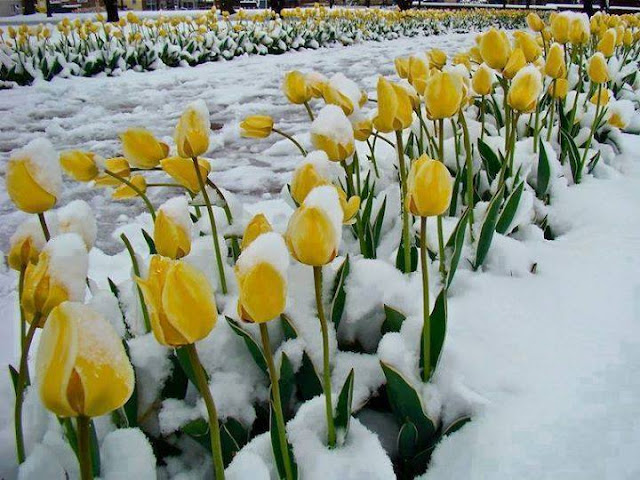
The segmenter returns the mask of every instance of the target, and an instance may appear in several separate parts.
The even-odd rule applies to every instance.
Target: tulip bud
[[[129,178],[131,173],[130,166],[126,159],[123,157],[116,157],[105,160],[104,164],[104,168],[123,178]],[[122,184],[119,180],[107,174],[96,176],[95,182],[95,186],[99,187],[116,186]]]
[[[548,91],[551,96],[556,99],[564,99],[568,93],[569,87],[569,81],[565,78],[560,78],[551,83],[548,88]]]
[[[151,327],[157,341],[163,345],[175,347],[194,343],[206,337],[210,332],[216,323],[218,314],[213,292],[207,279],[201,271],[183,261],[170,259],[159,255],[152,255],[146,280],[136,276],[136,281],[142,290],[145,301],[149,311]]]
[[[513,49],[513,51],[503,71],[504,78],[512,79],[522,68],[526,66],[527,62],[523,52],[520,48]]]
[[[623,38],[623,44],[625,47],[629,47],[632,45],[633,41],[633,34],[631,29],[627,29],[624,31]]]
[[[614,54],[616,45],[617,37],[616,29],[610,28],[604,34],[602,38],[598,43],[597,50],[602,53],[605,57],[609,58]]]
[[[327,105],[321,110],[311,126],[311,140],[315,148],[323,150],[331,161],[343,161],[352,155],[354,151],[354,135],[352,126],[345,114],[340,108],[334,105]]]
[[[6,172],[6,188],[10,198],[19,209],[29,213],[42,213],[52,208],[55,204],[59,195],[62,183],[60,167],[57,154],[48,140],[39,138],[30,142],[23,148],[14,152],[8,162]]]
[[[407,188],[406,207],[412,214],[423,217],[436,216],[443,214],[448,208],[451,200],[453,184],[453,180],[448,170],[444,164],[438,161],[431,159],[426,155],[423,155],[413,162],[407,180]]]
[[[493,72],[487,65],[483,63],[478,68],[475,72],[472,78],[472,87],[476,94],[484,96],[484,95],[488,95],[492,92],[493,84],[495,80],[495,76]]]
[[[188,105],[179,120],[174,133],[174,140],[176,144],[179,156],[186,158],[191,158],[205,154],[209,147],[209,135],[210,127],[209,112],[205,102],[201,99]]]
[[[355,140],[361,141],[365,141],[371,136],[373,129],[373,124],[370,118],[359,113],[355,113],[350,119],[353,128]]]
[[[474,63],[479,64],[483,63],[482,55],[481,55],[479,47],[475,46],[471,48],[470,47],[468,54],[470,58]]]
[[[175,197],[167,201],[159,207],[154,226],[153,238],[158,254],[174,259],[178,259],[183,257],[189,253],[191,249],[191,220],[189,215],[188,204],[185,197]]]
[[[297,205],[301,205],[309,193],[316,187],[331,184],[331,179],[333,176],[330,171],[331,165],[326,155],[322,150],[309,153],[304,162],[297,167],[294,171],[290,188],[291,195]]]
[[[302,104],[309,101],[311,98],[311,93],[307,85],[305,75],[298,71],[290,71],[285,74],[282,89],[285,95],[290,102],[296,104]]]
[[[491,28],[490,30],[481,36],[479,46],[480,53],[484,62],[491,68],[501,71],[506,65],[509,59],[511,52],[511,47],[508,38],[504,32]]]
[[[430,119],[439,119],[448,118],[454,116],[459,110],[465,95],[463,84],[461,77],[455,73],[445,72],[436,72],[430,77],[426,87],[424,96],[428,115]]]
[[[522,51],[527,62],[533,62],[541,56],[542,50],[540,46],[536,41],[533,36],[526,32],[522,31],[519,31],[514,33],[518,46]]]
[[[587,69],[590,80],[595,83],[605,83],[609,81],[609,77],[608,68],[605,58],[601,52],[597,52],[590,58]]]
[[[453,65],[464,65],[468,71],[471,71],[471,63],[469,54],[461,52],[462,53],[458,53],[454,56],[452,61]]]
[[[99,417],[123,406],[132,395],[135,384],[134,372],[120,338],[111,324],[93,309],[80,303],[64,302],[52,311],[41,334],[36,361],[36,370],[39,395],[44,406],[59,417],[74,417],[78,416]]]
[[[574,45],[585,45],[589,41],[591,33],[590,32],[590,26],[588,18],[585,14],[580,14],[574,13],[573,17],[570,21],[569,30],[569,41]]]
[[[278,233],[268,232],[257,237],[241,254],[234,269],[238,283],[239,292],[238,307],[238,314],[242,320],[255,323],[264,323],[278,317],[285,310],[287,293],[287,270],[289,263],[289,255],[284,240]]]
[[[264,115],[254,115],[245,118],[240,124],[241,136],[247,138],[265,138],[269,137],[273,130],[274,122],[272,117]]]
[[[541,18],[536,14],[536,13],[532,12],[527,15],[526,20],[528,27],[535,32],[539,32],[543,30],[545,25]]]
[[[603,106],[608,104],[611,98],[611,94],[609,90],[605,88],[600,90],[600,92],[596,91],[590,99],[590,103],[594,105],[598,105],[602,107]]]
[[[122,200],[134,198],[139,195],[136,191],[127,185],[122,184],[113,191],[112,196],[113,200]],[[141,175],[135,175],[129,179],[130,183],[134,185],[139,190],[145,193],[147,187],[145,178]]]
[[[341,73],[337,73],[332,77],[325,86],[323,97],[326,103],[339,106],[347,116],[351,115],[357,107],[359,107],[366,102],[366,95],[362,102],[362,92],[356,83],[345,76]]]
[[[23,292],[21,302],[27,322],[31,323],[34,319],[38,319],[38,326],[42,326],[52,309],[64,301],[82,301],[85,293],[85,284],[88,268],[88,259],[86,247],[81,238],[72,232],[51,238],[39,255],[37,263],[28,265],[25,272]]]
[[[420,56],[409,57],[409,66],[407,79],[412,86],[419,92],[424,92],[425,87],[431,71],[430,70],[428,59]]]
[[[507,101],[511,108],[520,112],[532,112],[536,107],[539,96],[543,88],[541,74],[534,66],[527,66],[519,71],[514,78],[508,93]]]
[[[553,43],[549,49],[545,64],[545,74],[550,77],[556,79],[563,78],[566,74],[566,66],[564,58],[564,49],[559,43]]]
[[[37,262],[39,255],[46,243],[45,238],[39,223],[35,217],[31,216],[19,225],[15,232],[10,239],[10,249],[7,258],[10,268],[19,271],[27,267],[29,264]],[[49,214],[47,214],[47,222],[51,224],[51,219]]]
[[[200,192],[200,184],[194,166],[193,160],[186,158],[176,156],[165,159],[160,162],[162,169],[174,180],[186,188],[194,194]],[[197,162],[202,178],[206,180],[211,168],[208,160],[200,157]]]
[[[93,180],[98,176],[99,170],[96,161],[96,155],[91,152],[85,152],[78,150],[64,151],[60,155],[60,163],[64,171],[71,177],[77,181],[86,182]]]
[[[413,123],[413,113],[411,101],[406,90],[400,86],[390,82],[380,76],[377,85],[377,95],[378,107],[377,116],[374,118],[373,123],[377,130],[386,133],[406,129]]]
[[[361,201],[360,197],[356,195],[351,196],[348,200],[346,194],[342,188],[336,187],[338,194],[340,202],[341,207],[343,212],[343,217],[342,224],[351,224],[355,222],[355,217],[358,212],[360,207]]]
[[[310,93],[313,98],[323,98],[324,90],[328,82],[328,80],[325,76],[320,73],[316,72],[311,72],[306,75],[306,82]]]
[[[150,131],[140,128],[131,128],[120,135],[124,155],[128,162],[135,167],[143,169],[148,169],[155,168],[162,159],[166,158],[169,152],[169,147],[165,143],[158,141]]]
[[[394,61],[395,68],[398,75],[401,79],[406,79],[409,73],[409,69],[410,57],[397,57]]]
[[[630,100],[621,100],[613,102],[609,109],[610,115],[608,119],[609,125],[621,129],[625,129],[631,121],[631,117],[634,113],[634,107]]]
[[[246,250],[249,245],[261,235],[265,233],[272,232],[273,230],[267,218],[261,213],[254,216],[247,225],[244,232],[241,245],[241,249],[242,251]]]
[[[565,45],[569,40],[569,12],[564,12],[555,15],[551,20],[551,32],[555,40],[559,43]]]
[[[429,64],[431,68],[435,68],[441,70],[446,63],[447,57],[446,53],[441,50],[436,49],[432,49],[428,54],[429,60]]]
[[[341,207],[337,190],[332,186],[322,186],[316,188],[308,194],[303,204],[293,214],[290,219],[285,236],[286,243],[292,256],[298,261],[307,265],[322,266],[332,261],[337,255],[341,240],[341,227],[344,214]]]

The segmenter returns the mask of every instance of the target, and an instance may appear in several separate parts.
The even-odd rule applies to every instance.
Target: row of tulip
[[[7,190],[16,207],[39,218],[29,219],[13,236],[8,264],[18,272],[23,337],[21,362],[13,371],[16,390],[16,438],[19,463],[25,461],[21,408],[29,382],[28,355],[35,330],[43,329],[36,359],[37,387],[43,405],[58,416],[79,459],[83,479],[98,475],[90,435],[92,418],[117,410],[130,426],[139,426],[155,442],[161,436],[137,410],[135,391],[142,389],[127,358],[127,342],[147,332],[170,349],[175,368],[167,384],[180,375],[203,397],[208,415],[178,427],[210,450],[216,479],[225,478],[225,469],[250,438],[263,432],[228,418],[219,422],[214,398],[195,343],[216,334],[219,304],[234,303],[238,312],[226,321],[270,383],[266,405],[273,462],[279,478],[295,479],[304,468],[288,435],[291,403],[299,407],[316,395],[324,397],[326,448],[340,449],[349,438],[349,420],[360,405],[353,405],[354,370],[338,390],[332,384],[330,339],[337,336],[339,350],[370,352],[340,338],[339,329],[349,282],[350,260],[362,257],[385,264],[390,260],[379,256],[382,240],[396,239],[394,265],[407,276],[418,275],[422,282],[422,315],[419,341],[408,349],[417,359],[410,369],[381,358],[380,367],[386,380],[380,391],[389,399],[385,407],[399,422],[398,450],[393,459],[396,473],[409,479],[424,472],[436,442],[470,421],[465,415],[447,424],[429,408],[428,390],[438,366],[446,336],[448,291],[459,266],[483,267],[496,235],[517,236],[517,230],[534,224],[550,239],[553,235],[545,211],[557,191],[614,161],[615,135],[630,126],[640,107],[639,49],[640,17],[597,15],[590,20],[576,13],[552,14],[549,26],[534,13],[526,17],[530,30],[509,35],[493,28],[478,36],[476,46],[450,59],[438,49],[395,60],[400,81],[379,77],[375,99],[341,73],[329,79],[318,73],[288,72],[282,90],[290,102],[304,108],[309,115],[311,147],[282,130],[269,115],[248,116],[240,126],[243,136],[255,139],[278,135],[292,142],[303,158],[283,193],[294,209],[283,236],[260,213],[247,222],[243,235],[219,235],[219,221],[242,226],[210,172],[211,161],[202,157],[209,149],[209,113],[203,101],[189,105],[176,125],[173,150],[144,129],[131,129],[121,135],[123,156],[104,160],[91,152],[67,151],[58,156],[48,142],[38,139],[12,155],[7,168]],[[96,236],[79,221],[54,221],[53,209],[60,194],[60,166],[72,179],[114,189],[114,200],[141,198],[154,222],[152,236],[144,232],[150,253],[134,252],[126,235],[122,237],[131,257],[137,306],[145,323],[137,334],[131,314],[123,313],[126,330],[122,337],[86,302],[87,252]],[[287,309],[291,263],[313,272],[315,305],[320,332],[322,365],[314,365],[306,348],[296,369],[282,350],[276,365],[268,324],[280,323],[285,342],[299,337],[298,311]],[[199,235],[211,243],[209,260],[217,272],[214,283],[187,259]],[[376,345],[412,321],[401,310],[384,305],[385,317]],[[181,188],[186,192],[156,208],[146,195],[149,188]],[[334,278],[328,315],[324,295],[326,265],[340,263]],[[395,151],[394,173],[384,178],[382,149]],[[427,239],[428,217],[435,217],[436,241]],[[166,174],[167,182],[152,183],[150,175]],[[119,298],[125,285],[112,285],[112,293]],[[455,225],[446,239],[444,223]],[[439,290],[433,302],[430,289],[435,284]],[[437,269],[437,280],[429,279],[430,269]],[[68,270],[70,255],[78,267]],[[228,265],[234,265],[234,277],[228,277]],[[177,399],[186,402],[184,389]]]
[[[95,21],[65,18],[53,31],[51,25],[9,27],[6,33],[0,31],[0,80],[14,82],[21,85],[28,84],[39,78],[50,80],[55,77],[92,76],[101,73],[117,75],[126,70],[144,71],[167,67],[194,65],[223,59],[228,60],[244,54],[279,54],[286,51],[307,48],[314,49],[335,44],[348,45],[367,40],[378,41],[400,37],[439,33],[445,31],[461,31],[478,30],[493,25],[509,28],[523,26],[524,14],[520,12],[492,10],[455,12],[412,10],[403,12],[377,9],[357,10],[316,8],[284,10],[281,17],[269,11],[250,16],[241,10],[232,20],[226,13],[221,16],[215,10],[193,17],[176,16],[141,19],[131,12],[117,24],[108,24],[100,14]]]

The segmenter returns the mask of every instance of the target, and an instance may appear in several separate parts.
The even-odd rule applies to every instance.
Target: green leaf
[[[119,299],[119,290],[115,283],[110,279],[112,278],[107,277],[109,287],[114,296]]]
[[[381,332],[383,335],[389,332],[400,332],[401,327],[406,317],[403,313],[385,304],[384,305],[385,319],[381,327]]]
[[[464,169],[457,172],[454,182],[451,196],[451,200],[449,208],[449,215],[454,216],[457,210],[457,204],[460,187],[461,186]]]
[[[286,478],[286,474],[284,464],[283,454],[280,442],[280,430],[275,415],[273,406],[270,407],[270,436],[272,447],[277,469],[279,474],[279,478],[283,479]],[[292,472],[294,479],[298,477],[297,472],[297,465],[295,461],[291,445],[287,442],[287,448],[289,452],[289,457],[291,462]]]
[[[343,314],[346,299],[345,282],[350,270],[349,256],[347,256],[338,270],[335,279],[333,289],[333,293],[331,305],[331,321],[335,324],[336,332],[338,328]]]
[[[373,234],[374,246],[377,248],[379,244],[380,240],[381,231],[384,219],[386,209],[387,201],[386,195],[382,204],[376,216],[373,226]],[[375,252],[375,248],[373,251]]]
[[[301,367],[296,374],[296,382],[301,400],[305,401],[323,393],[322,384],[313,364],[310,358],[306,352],[303,352]]]
[[[246,331],[234,320],[227,316],[225,318],[235,333],[241,337],[244,341],[252,357],[258,366],[267,377],[268,375],[267,363],[261,348],[251,335]]]
[[[496,193],[489,204],[485,216],[481,229],[476,252],[476,258],[474,266],[475,269],[479,268],[484,261],[489,250],[493,237],[497,223],[500,204],[501,204],[504,191],[504,184]]]
[[[549,187],[550,177],[550,166],[547,154],[542,139],[539,139],[539,149],[536,188],[537,197],[542,199],[547,192]]]
[[[399,456],[404,459],[409,459],[415,456],[417,450],[418,432],[415,426],[412,422],[408,421],[403,423],[401,427],[397,438],[398,450]]]
[[[396,259],[396,268],[405,273],[410,273],[416,271],[418,262],[418,250],[413,242],[410,246],[410,261],[411,263],[409,271],[405,271],[404,264],[404,243],[401,238],[400,246],[399,244]]]
[[[506,234],[510,228],[521,199],[524,187],[524,182],[520,182],[513,192],[509,196],[503,208],[496,225],[496,231],[501,234]]]
[[[459,430],[467,423],[471,421],[471,416],[463,416],[453,420],[445,429],[444,427],[441,437],[441,439],[445,437],[454,433]]]
[[[573,179],[576,184],[580,182],[582,171],[583,166],[579,151],[572,137],[564,129],[560,129],[563,150],[567,150],[568,152],[570,165],[572,173]]]
[[[470,209],[467,209],[458,222],[447,242],[447,247],[453,247],[453,254],[451,255],[447,278],[447,282],[446,286],[448,289],[452,282],[459,263],[464,244],[466,228],[470,215]]]
[[[168,357],[172,365],[171,375],[167,379],[161,393],[161,398],[165,398],[184,399],[187,391],[189,379],[181,365],[176,353],[174,353]]]
[[[295,373],[286,353],[282,352],[282,358],[280,368],[278,381],[280,390],[282,406],[283,411],[286,419],[294,390],[295,382]]]
[[[222,454],[225,467],[229,465],[239,450],[248,442],[249,434],[245,429],[240,422],[233,418],[228,418],[225,422],[220,425],[220,433]],[[208,433],[205,437],[208,444],[205,448],[210,449],[210,439]]]
[[[354,382],[354,369],[352,368],[343,385],[338,397],[336,408],[335,427],[338,431],[343,430],[344,432],[343,438],[347,439],[352,411],[352,406]]]
[[[494,152],[489,145],[479,138],[478,141],[478,149],[486,171],[489,177],[490,181],[492,181],[500,171],[502,165],[498,157]]]
[[[598,150],[597,154],[592,157],[588,164],[588,165],[587,169],[588,173],[592,173],[599,161],[601,156],[601,152],[599,151]]]
[[[430,356],[431,374],[432,376],[438,365],[441,355],[446,335],[447,319],[447,308],[446,289],[442,289],[437,298],[430,316],[431,326],[430,330],[431,352]]]
[[[8,365],[9,371],[13,386],[14,390],[14,394],[17,393],[17,388],[19,373],[12,365]]]
[[[145,229],[141,229],[142,231],[143,236],[149,248],[149,252],[151,255],[156,254],[157,254],[155,243],[152,237],[147,233]]]
[[[387,381],[387,393],[392,410],[397,420],[402,423],[410,421],[414,424],[418,432],[418,447],[424,448],[434,442],[436,434],[435,422],[428,417],[424,410],[420,397],[417,392],[404,378],[398,371],[391,366],[383,362],[380,362]]]
[[[289,340],[298,338],[298,333],[293,323],[289,317],[284,313],[280,315],[281,323],[285,340]]]

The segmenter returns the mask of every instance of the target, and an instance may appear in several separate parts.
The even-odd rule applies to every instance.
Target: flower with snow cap
[[[34,216],[30,216],[20,224],[10,239],[10,249],[7,255],[7,260],[10,268],[19,271],[26,268],[31,263],[36,263],[39,255],[46,243],[45,238],[38,220]],[[47,213],[47,221],[51,232],[52,226],[51,216]]]
[[[322,98],[323,96],[325,87],[329,80],[322,74],[318,72],[311,72],[306,75],[306,82],[311,95],[314,98]]]
[[[611,103],[608,112],[609,116],[607,121],[609,125],[621,129],[625,129],[628,125],[635,112],[633,103],[629,100],[618,100]]]
[[[209,111],[206,104],[202,99],[189,104],[181,116],[175,128],[174,139],[177,147],[178,155],[185,158],[190,158],[197,157],[206,153],[209,148],[209,136],[210,126]]]
[[[158,212],[154,224],[153,238],[158,254],[174,259],[178,259],[187,255],[191,249],[191,221],[188,208],[188,202],[184,196],[169,199],[158,208]]]
[[[56,210],[57,220],[57,234],[74,233],[81,237],[87,250],[90,251],[94,246],[97,236],[97,225],[95,216],[90,206],[86,201],[80,200],[75,200]]]
[[[325,152],[331,161],[344,161],[354,153],[354,135],[352,126],[349,120],[341,109],[334,105],[327,105],[321,110],[311,126],[311,139],[314,147]]]
[[[366,102],[366,97],[355,82],[341,73],[337,73],[330,78],[324,87],[323,98],[327,104],[339,106],[348,117]]]
[[[287,270],[289,263],[289,254],[282,236],[274,232],[265,232],[256,237],[241,254],[234,268],[239,287],[238,314],[243,321],[255,323],[264,323],[278,317],[285,310],[287,293]]]
[[[38,138],[30,142],[24,147],[12,153],[7,165],[6,174],[6,188],[10,198],[19,209],[28,213],[41,213],[50,209],[55,205],[61,189],[62,181],[60,166],[58,159],[58,155],[49,141],[43,138]]]

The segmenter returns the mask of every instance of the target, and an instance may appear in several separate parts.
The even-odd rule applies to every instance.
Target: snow
[[[89,204],[82,200],[75,200],[57,209],[57,232],[61,234],[64,233],[76,233],[81,237],[88,252],[92,249],[95,243],[97,235],[97,225],[95,217]]]
[[[280,234],[273,232],[268,232],[260,235],[242,252],[236,264],[238,270],[241,274],[248,271],[259,263],[267,263],[272,266],[285,278],[289,262],[289,253],[283,238]]]
[[[88,270],[88,258],[85,244],[80,236],[75,233],[66,233],[50,239],[43,251],[49,256],[49,273],[50,277],[63,285],[66,289],[68,293],[68,299],[71,301],[81,301],[84,299],[86,286],[85,281]]]
[[[362,93],[358,84],[354,81],[346,77],[343,73],[339,72],[332,76],[329,80],[327,84],[329,87],[334,89],[349,99],[353,107],[354,112],[358,111]]]
[[[100,449],[101,469],[101,479],[106,480],[116,480],[124,478],[134,478],[138,480],[156,480],[155,458],[150,444],[142,431],[136,428],[115,430],[107,435],[104,439]]]

